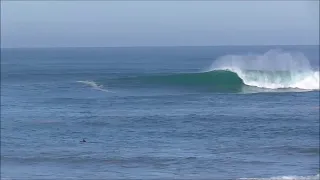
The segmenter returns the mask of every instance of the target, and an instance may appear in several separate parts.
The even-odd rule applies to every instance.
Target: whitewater
[[[105,92],[111,92],[109,91],[108,90],[103,87],[105,86],[95,83],[97,82],[91,81],[85,80],[87,81],[78,81],[76,82],[81,83],[89,86],[93,88],[94,89],[99,90]]]
[[[238,180],[319,180],[319,174],[318,174],[314,176],[280,176],[268,178],[241,178]]]
[[[227,70],[235,73],[242,79],[244,84],[251,86],[262,88],[273,89],[281,89],[290,88],[306,90],[319,90],[319,70],[312,68],[309,61],[303,53],[297,52],[285,51],[277,49],[273,49],[275,50],[270,50],[263,54],[234,55],[229,55],[223,56],[214,61],[210,67],[208,71]]]

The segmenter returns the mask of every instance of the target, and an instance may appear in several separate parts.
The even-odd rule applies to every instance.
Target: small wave
[[[241,178],[238,180],[319,180],[319,174],[318,174],[314,176],[281,176],[266,178]]]
[[[66,154],[58,156],[51,154],[47,154],[40,156],[18,157],[2,157],[4,162],[16,162],[24,164],[33,163],[57,163],[66,164],[64,163],[80,164],[97,163],[106,165],[110,164],[111,165],[119,165],[129,167],[137,166],[139,165],[164,166],[184,160],[191,160],[186,157],[177,158],[171,157],[163,157],[145,156],[123,157],[119,156],[107,157],[101,157],[97,155],[91,155],[79,153],[75,154]],[[83,145],[91,143],[89,142],[83,144]],[[113,150],[116,151],[118,150]]]
[[[89,86],[93,88],[94,89],[106,92],[110,92],[106,89],[105,90],[103,85],[100,85],[93,81],[78,81],[76,82],[81,83]]]

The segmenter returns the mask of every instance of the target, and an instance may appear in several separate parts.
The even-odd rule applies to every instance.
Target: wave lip
[[[302,53],[298,53],[286,52],[278,50],[271,50],[261,55],[230,55],[224,56],[216,60],[211,66],[209,70],[213,72],[219,70],[224,70],[233,72],[237,74],[243,81],[245,85],[257,87],[261,88],[274,89],[291,89],[314,90],[319,90],[319,71],[316,71],[311,68],[309,61]]]

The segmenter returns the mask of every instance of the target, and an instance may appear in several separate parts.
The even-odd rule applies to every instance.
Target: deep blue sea
[[[156,47],[100,48],[55,48],[1,49],[1,179],[196,179],[228,180],[233,179],[319,179],[319,46],[216,46],[214,47]]]

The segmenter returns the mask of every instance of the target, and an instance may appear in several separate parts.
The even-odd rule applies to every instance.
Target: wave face
[[[230,71],[236,73],[245,85],[258,87],[262,88],[273,89],[294,88],[306,90],[319,90],[319,70],[313,70],[310,65],[309,61],[302,53],[296,52],[286,52],[279,50],[271,50],[261,55],[254,54],[244,55],[230,55],[224,56],[218,59],[213,63],[208,71],[214,72],[224,70]]]
[[[235,73],[230,71],[222,70],[217,70],[217,71],[198,73],[185,73],[165,75],[153,76],[144,77],[139,79],[147,83],[158,84],[168,86],[174,86],[190,88],[204,88],[213,90],[228,90],[233,91],[240,90],[244,84],[241,78]]]

